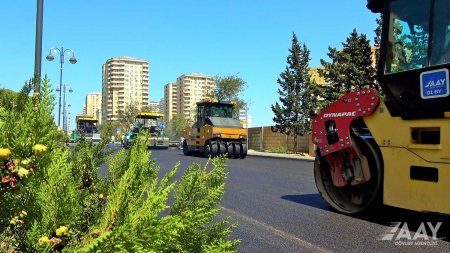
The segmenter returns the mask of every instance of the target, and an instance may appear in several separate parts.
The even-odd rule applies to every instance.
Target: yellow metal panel
[[[241,138],[239,137],[241,136],[245,136],[246,139],[247,133],[246,129],[238,128],[224,128],[214,127],[212,131],[214,132],[212,133],[220,133],[222,138],[237,139]]]
[[[185,138],[186,141],[189,146],[203,147],[206,141],[212,139],[214,136],[214,134],[220,134],[222,138],[232,139],[247,138],[247,133],[246,129],[236,128],[221,128],[215,127],[208,125],[206,125],[199,129],[195,128],[188,128],[184,129],[181,133],[181,137]]]
[[[201,128],[199,132],[198,130],[200,129],[195,128],[187,128],[182,131],[181,135],[186,141],[189,146],[204,146],[206,140],[211,139],[213,134],[211,126],[205,126]]]
[[[164,118],[164,114],[159,113],[145,112],[142,112],[138,113],[135,117],[135,118],[150,119]]]
[[[445,213],[450,213],[450,203],[449,199],[450,189],[450,164],[445,164],[429,163],[410,152],[406,149],[390,147],[382,147],[381,149],[383,154],[385,170],[384,173],[384,203],[388,205],[419,211],[429,211]],[[439,182],[429,182],[410,179],[410,166],[416,166],[433,167],[438,169]]]
[[[428,161],[450,163],[450,137],[450,119],[435,119],[413,120],[403,120],[399,117],[391,117],[383,102],[380,105],[374,113],[368,117],[364,117],[364,120],[379,146],[401,147],[410,149],[413,152]],[[410,130],[414,128],[440,128],[440,144],[434,144],[430,145],[413,143]]]
[[[382,153],[384,164],[384,203],[388,205],[420,211],[432,211],[446,213],[450,213],[450,202],[448,198],[450,191],[450,138],[448,138],[450,131],[450,119],[403,120],[399,117],[391,117],[384,103],[382,103],[372,115],[363,118],[380,148]],[[412,139],[411,131],[415,128],[431,128],[440,130],[440,144],[416,144]],[[411,179],[410,170],[411,166],[433,167],[438,169],[439,182],[429,182]]]
[[[75,119],[77,120],[75,121],[91,121],[95,122],[99,121],[95,118],[91,117],[80,117]]]

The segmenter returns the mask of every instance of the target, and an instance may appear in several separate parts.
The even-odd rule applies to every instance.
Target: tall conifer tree
[[[301,47],[296,36],[293,32],[292,45],[289,50],[290,54],[287,58],[287,64],[286,68],[280,75],[276,82],[281,86],[278,90],[280,103],[276,102],[271,108],[275,115],[273,119],[275,125],[271,130],[275,132],[280,132],[294,137],[294,152],[297,152],[297,136],[307,134],[311,132],[311,128],[312,118],[316,111],[316,97],[310,93],[314,90],[315,83],[311,79],[309,71],[310,52],[304,43]]]
[[[365,34],[358,34],[355,28],[350,34],[346,41],[342,43],[343,48],[339,50],[329,47],[328,57],[331,59],[331,63],[321,59],[321,63],[324,68],[319,70],[319,74],[324,77],[329,86],[325,91],[325,99],[331,104],[344,94],[357,90],[370,87],[379,90],[379,86],[375,82],[376,73],[374,65],[370,43]]]

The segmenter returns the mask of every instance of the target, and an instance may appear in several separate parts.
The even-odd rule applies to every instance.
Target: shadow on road
[[[314,193],[316,194],[312,194],[292,195],[286,195],[281,197],[281,200],[282,199],[309,206],[329,211],[333,211],[333,210],[321,197],[318,193]]]
[[[421,225],[426,227],[427,234],[431,237],[432,233],[427,224],[422,225],[422,223],[430,222],[435,227],[439,221],[442,223],[437,233],[437,237],[445,241],[450,242],[450,215],[434,213],[417,212],[399,208],[383,205],[357,215],[348,215],[350,216],[359,219],[389,227],[396,222],[402,222],[400,228],[406,223],[408,230],[412,232],[412,236],[417,231]],[[300,204],[305,205],[335,213],[338,213],[326,203],[318,193],[312,194],[290,195],[283,196],[280,198]]]

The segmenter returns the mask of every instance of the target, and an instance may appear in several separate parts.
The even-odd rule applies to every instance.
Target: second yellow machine
[[[222,102],[210,99],[206,99],[197,103],[197,110],[196,121],[193,126],[187,128],[182,131],[181,136],[183,139],[183,153],[190,156],[192,153],[199,152],[208,157],[223,154],[231,158],[245,158],[247,154],[247,131],[244,129],[239,120],[233,118],[233,109],[236,103],[230,102]]]

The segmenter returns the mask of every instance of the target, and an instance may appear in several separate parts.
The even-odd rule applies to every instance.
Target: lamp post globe
[[[77,62],[77,60],[74,56],[70,58],[69,61],[71,64],[76,64]]]
[[[54,59],[54,57],[51,53],[45,58],[49,61],[53,61]]]
[[[58,120],[58,126],[61,127],[61,100],[63,89],[62,85],[63,67],[65,56],[70,57],[69,60],[70,63],[73,64],[77,63],[77,59],[75,58],[75,54],[73,50],[69,49],[64,49],[64,47],[59,48],[53,47],[50,50],[49,55],[45,58],[49,61],[53,61],[55,57],[59,52],[60,60],[60,80],[59,87],[56,91],[60,92],[59,93]],[[64,97],[66,92],[65,87],[66,89],[65,84],[64,87]],[[63,121],[66,121],[65,117]],[[65,108],[65,103],[64,106]]]

